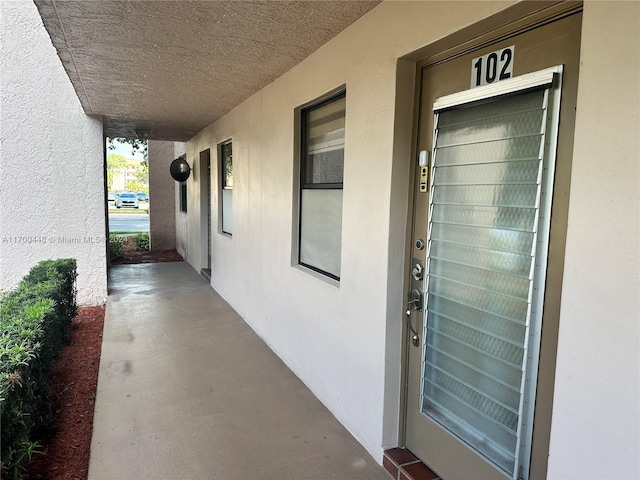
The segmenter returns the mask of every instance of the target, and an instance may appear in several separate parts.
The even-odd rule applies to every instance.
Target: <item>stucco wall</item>
[[[640,310],[639,208],[640,200],[639,85],[640,5],[636,2],[586,2],[584,13],[580,79],[577,102],[577,112],[566,255],[556,372],[556,382],[548,475],[549,479],[640,479]]]
[[[213,165],[217,165],[216,144],[232,138],[234,155],[234,237],[218,235],[218,189],[213,192],[212,284],[373,455],[379,459],[382,447],[397,443],[400,379],[401,292],[404,231],[408,157],[406,130],[396,112],[412,98],[398,89],[414,89],[408,75],[398,75],[412,67],[396,59],[509,6],[507,2],[385,2],[298,65],[187,143],[188,162],[196,166],[199,152],[211,147]],[[638,203],[638,3],[586,3],[569,224],[548,478],[638,478],[638,470]],[[294,109],[346,83],[347,93],[341,285],[337,286],[290,264],[294,233]],[[187,259],[201,269],[198,173],[189,180],[189,199]],[[213,168],[212,186],[218,185],[217,168]]]
[[[397,445],[400,380],[400,334],[402,327],[402,265],[395,262],[404,255],[405,216],[395,208],[405,204],[409,158],[405,149],[397,165],[393,163],[394,147],[394,119],[396,104],[396,75],[398,58],[510,5],[506,2],[480,2],[468,3],[393,2],[381,4],[283,76],[253,96],[187,143],[188,162],[197,169],[189,180],[188,247],[187,260],[199,271],[203,264],[200,243],[200,202],[197,167],[199,152],[211,148],[212,166],[217,165],[216,145],[232,138],[234,163],[233,238],[218,233],[218,169],[213,167],[213,193],[212,284],[347,428],[380,461],[383,446]],[[346,83],[346,130],[341,279],[339,287],[292,264],[292,239],[295,235],[294,206],[294,109]],[[392,177],[401,190],[392,196]],[[389,269],[389,258],[394,257],[394,268]]]
[[[149,169],[149,182],[150,202],[149,206],[151,250],[165,250],[175,248],[176,241],[175,203],[174,186],[175,182],[169,173],[170,164],[175,159],[173,142],[161,141],[149,141],[148,147]]]
[[[180,209],[180,196],[179,183],[172,180],[173,182],[175,213],[175,224],[176,230],[175,234],[176,250],[183,258],[188,259],[187,255],[188,241],[188,232],[187,213],[181,212]],[[174,159],[186,153],[186,145],[182,142],[174,142],[173,147],[173,157]]]
[[[99,118],[86,117],[34,5],[30,0],[1,1],[0,99],[0,287],[13,287],[38,261],[49,258],[74,257],[78,262],[78,302],[83,305],[103,304],[107,296],[106,275],[105,212],[102,122]]]

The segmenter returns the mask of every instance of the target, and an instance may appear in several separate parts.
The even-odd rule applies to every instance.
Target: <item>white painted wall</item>
[[[396,210],[406,204],[408,154],[394,150],[394,119],[396,104],[397,58],[510,5],[504,2],[475,2],[473,12],[467,3],[390,2],[377,7],[294,68],[187,142],[187,159],[196,168],[189,182],[188,236],[186,258],[199,271],[203,265],[200,250],[199,173],[197,168],[199,152],[211,148],[213,165],[217,165],[217,144],[231,138],[233,142],[234,174],[234,237],[219,234],[218,202],[220,193],[216,187],[213,196],[212,284],[375,458],[381,460],[383,446],[396,445],[399,407],[402,312],[402,264],[406,215]],[[293,171],[294,147],[294,109],[346,83],[347,91],[341,285],[337,286],[291,264],[292,238],[295,234]],[[212,185],[218,186],[218,168],[213,168]],[[400,189],[392,200],[392,180]],[[394,154],[401,155],[396,165],[391,161]],[[388,269],[391,258],[395,268]]]
[[[175,158],[174,153],[174,142],[160,141],[149,140],[148,145],[149,171],[149,192],[150,196],[149,211],[151,251],[157,251],[166,250],[175,248],[176,241],[175,204],[175,195],[171,195],[175,182],[169,172],[170,165]]]
[[[175,197],[174,205],[175,204],[176,247],[177,252],[184,258],[187,259],[188,239],[188,230],[187,213],[181,212],[180,209],[180,196],[179,183],[174,181]],[[182,142],[174,142],[173,149],[173,160],[186,153],[186,144]]]
[[[396,59],[507,7],[508,3],[474,2],[384,2],[316,52],[187,143],[188,163],[195,165],[200,151],[232,138],[234,153],[234,237],[218,235],[218,189],[213,196],[214,226],[212,284],[369,451],[380,460],[382,448],[397,443],[400,348],[402,270],[407,172],[406,126],[394,122],[397,107],[412,100],[402,89],[413,89],[412,83],[395,75],[412,67]],[[586,3],[570,211],[548,478],[560,479],[595,478],[639,478],[638,463],[639,334],[638,329],[638,191],[638,3]],[[339,287],[291,264],[292,239],[295,235],[294,206],[294,109],[346,83],[347,88],[342,277]],[[190,181],[186,259],[201,269],[198,172]],[[216,168],[212,184],[218,185]]]
[[[553,413],[548,479],[640,479],[640,263],[639,254],[640,184],[639,61],[640,4],[636,2],[587,2],[585,6],[570,203]]]
[[[102,123],[100,119],[86,116],[59,59],[33,2],[29,0],[3,0],[0,5],[0,162],[0,288],[13,287],[41,259],[72,257],[78,260],[78,302],[82,305],[96,305],[105,303],[107,293],[106,274],[105,213]]]

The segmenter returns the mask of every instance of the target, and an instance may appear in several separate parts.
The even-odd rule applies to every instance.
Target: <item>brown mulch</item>
[[[176,262],[185,260],[175,249],[163,250],[141,251],[136,250],[133,237],[128,237],[124,248],[123,255],[112,260],[111,265],[135,264],[144,263],[167,262]]]
[[[101,349],[105,307],[80,307],[75,318],[68,328],[69,344],[64,347],[61,356],[54,370],[52,381],[52,393],[58,400],[58,409],[52,435],[41,441],[45,455],[35,455],[28,468],[28,476],[32,479],[65,480],[86,480],[88,473],[89,457],[93,423],[94,406]]]

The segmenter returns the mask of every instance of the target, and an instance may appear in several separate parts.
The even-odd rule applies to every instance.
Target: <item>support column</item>
[[[176,247],[175,237],[176,233],[175,224],[175,183],[169,172],[169,167],[174,158],[174,143],[169,141],[157,141],[149,140],[148,145],[149,173],[149,191],[150,201],[149,205],[150,223],[150,242],[152,251],[172,249]]]

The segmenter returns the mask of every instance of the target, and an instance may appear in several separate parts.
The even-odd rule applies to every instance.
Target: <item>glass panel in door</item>
[[[404,444],[443,479],[525,479],[546,477],[553,380],[567,215],[566,195],[570,177],[581,24],[579,13],[515,34],[442,61],[438,57],[426,58],[421,67],[417,150],[430,152],[430,174],[423,190],[424,172],[417,165],[407,289],[410,299],[416,289],[424,293],[422,311],[410,304],[407,320],[407,384]],[[513,89],[503,82],[469,90],[469,74],[474,57],[515,45]],[[523,76],[535,76],[557,64],[562,66],[562,109],[557,81],[523,86]],[[411,275],[414,265],[424,266],[424,278]],[[559,155],[554,172],[554,156],[545,159],[546,152]],[[554,180],[548,174],[554,175],[558,194],[551,199]],[[526,367],[531,373],[531,384],[522,370]]]
[[[540,203],[546,112],[546,90],[540,89],[483,103],[438,112],[436,120],[428,248],[427,293],[421,410],[510,476],[514,470],[518,454],[524,371],[534,282],[533,271]]]

